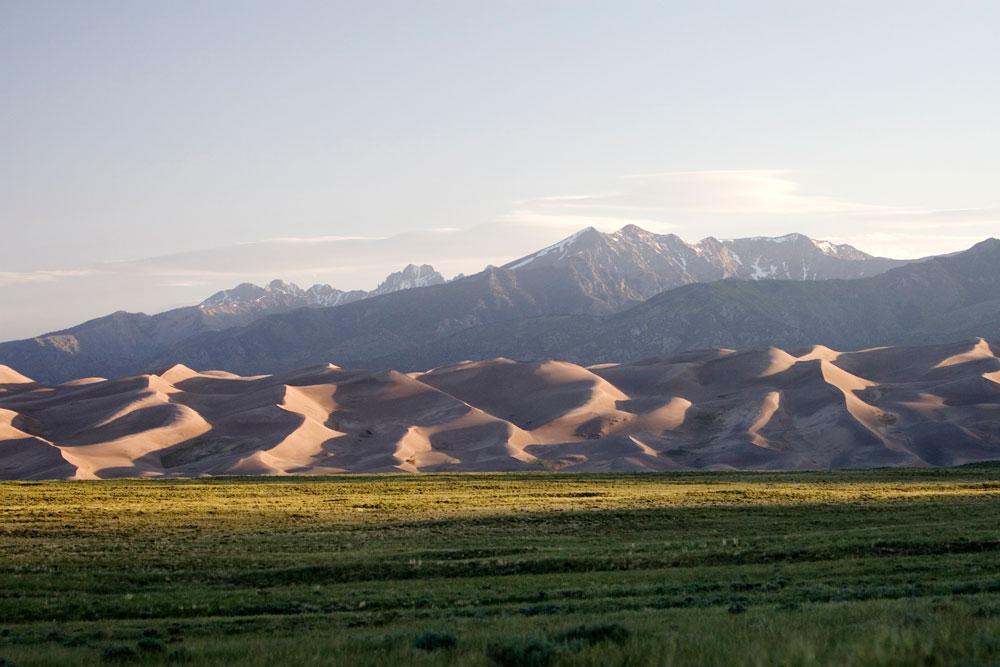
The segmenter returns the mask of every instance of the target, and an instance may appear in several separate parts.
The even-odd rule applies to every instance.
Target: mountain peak
[[[295,283],[288,283],[279,279],[274,279],[269,282],[265,289],[269,292],[273,292],[282,294],[297,295],[304,293]]]
[[[444,277],[431,266],[426,264],[420,265],[409,264],[400,271],[392,273],[373,291],[372,295],[380,295],[412,288],[431,286],[446,283]]]
[[[1000,251],[1000,239],[994,237],[990,237],[973,245],[970,250],[978,253],[983,252],[995,252]]]
[[[261,297],[267,293],[265,289],[253,283],[246,282],[239,284],[233,288],[220,291],[212,295],[203,301],[198,307],[209,308],[221,306],[235,302],[251,301]]]
[[[273,279],[264,287],[249,283],[242,283],[233,288],[215,293],[197,306],[201,311],[210,316],[238,317],[240,321],[252,319],[257,316],[286,311],[302,307],[334,307],[369,297],[410,288],[443,283],[444,279],[432,266],[409,264],[400,271],[389,275],[377,289],[370,292],[361,290],[343,291],[326,284],[314,284],[305,291],[297,285],[280,279]]]
[[[578,283],[599,310],[613,311],[681,285],[732,278],[744,280],[817,280],[834,278],[847,279],[875,275],[906,262],[870,256],[850,246],[814,240],[801,233],[791,233],[776,237],[761,236],[724,240],[708,237],[696,244],[690,244],[674,234],[655,234],[635,224],[628,224],[611,233],[602,233],[589,226],[551,246],[504,265],[506,270],[539,272],[563,268],[571,274],[563,279]],[[557,279],[554,275],[544,279],[540,274],[537,279],[549,282]]]
[[[592,226],[588,226],[552,245],[546,247],[536,252],[504,265],[502,268],[510,270],[521,268],[535,262],[543,257],[548,257],[547,262],[560,259],[566,256],[570,249],[575,247],[582,241],[597,241],[609,237]]]
[[[627,224],[621,228],[615,233],[618,235],[643,237],[652,235],[652,233],[634,224]]]

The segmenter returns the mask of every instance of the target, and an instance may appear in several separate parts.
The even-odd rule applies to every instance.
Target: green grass
[[[951,469],[816,473],[701,473],[642,475],[501,474],[80,482],[0,482],[0,665],[106,664],[581,665],[813,665],[1000,665],[1000,465]]]

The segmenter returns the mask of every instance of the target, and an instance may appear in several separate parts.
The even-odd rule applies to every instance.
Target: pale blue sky
[[[202,298],[217,282],[182,276],[95,303],[60,304],[61,283],[107,260],[143,258],[282,237],[380,236],[445,227],[538,226],[540,239],[571,232],[592,218],[607,229],[632,220],[688,238],[800,232],[845,241],[879,254],[912,256],[963,248],[999,227],[1000,3],[892,1],[686,2],[378,2],[59,2],[0,0],[0,272],[0,338],[99,314],[112,302],[148,310]],[[343,287],[370,286],[385,267],[369,263],[335,275]],[[412,261],[434,261],[433,251],[416,245]],[[522,248],[498,244],[496,262]]]

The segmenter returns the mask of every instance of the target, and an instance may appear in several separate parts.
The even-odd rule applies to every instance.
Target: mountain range
[[[247,284],[215,294],[201,304],[154,315],[121,312],[35,338],[0,344],[0,361],[50,383],[79,377],[123,375],[183,360],[197,366],[252,372],[285,370],[333,359],[352,364],[394,359],[409,368],[425,359],[447,360],[449,352],[491,337],[476,327],[499,325],[516,334],[524,329],[524,319],[545,316],[611,316],[628,312],[659,294],[685,285],[710,283],[721,279],[759,281],[810,281],[870,277],[902,265],[906,261],[874,257],[852,248],[794,234],[774,238],[758,237],[721,241],[711,237],[690,245],[674,235],[656,235],[631,225],[611,234],[587,228],[557,244],[511,262],[447,282],[429,266],[409,266],[371,292],[346,292],[324,285],[304,290],[278,280],[263,288]],[[539,356],[515,334],[511,347],[529,357]],[[465,332],[469,344],[449,337]]]
[[[518,362],[503,358],[458,363],[419,373],[343,369],[328,363],[275,375],[244,377],[220,371],[197,372],[184,366],[112,380],[85,379],[54,386],[36,383],[12,369],[0,366],[0,479],[91,478],[225,474],[314,474],[335,472],[548,470],[807,469],[949,465],[1000,458],[1000,348],[982,338],[946,345],[886,348],[844,354],[820,345],[785,351],[774,347],[739,352],[729,349],[702,350],[624,364],[578,365],[563,361]]]
[[[743,349],[771,345],[793,347],[819,343],[841,349],[863,349],[877,346],[926,344],[982,336],[1000,339],[1000,240],[990,238],[961,253],[928,259],[895,268],[874,277],[851,280],[787,281],[775,280],[749,281],[732,279],[684,286],[657,295],[636,306],[611,316],[553,316],[521,317],[470,328],[372,359],[358,359],[363,365],[422,368],[463,359],[504,356],[522,359],[559,358],[586,364],[608,361],[619,362],[701,348],[724,347]],[[255,335],[266,336],[263,325]],[[227,335],[244,335],[235,329]]]
[[[198,305],[178,308],[154,315],[121,311],[63,330],[24,340],[0,343],[0,361],[22,368],[49,382],[92,376],[113,376],[146,368],[168,349],[187,338],[202,332],[218,331],[243,326],[268,315],[287,313],[299,308],[328,308],[398,291],[445,283],[444,277],[428,265],[411,265],[391,274],[373,291],[342,291],[327,285],[316,284],[305,290],[292,283],[276,280],[263,287],[247,283],[214,294]]]
[[[906,263],[902,260],[874,257],[847,245],[814,240],[800,234],[720,240],[710,237],[690,245],[674,234],[657,235],[630,224],[613,233],[605,234],[591,228],[586,228],[559,243],[504,265],[504,269],[517,272],[523,281],[531,281],[535,274],[543,275],[550,282],[580,285],[586,296],[596,302],[587,309],[591,312],[613,312],[669,289],[688,284],[709,282],[730,278],[746,280],[815,280],[872,276]]]
[[[292,283],[287,283],[279,279],[273,280],[264,288],[248,282],[234,288],[218,292],[196,306],[213,325],[208,328],[216,330],[242,325],[266,315],[285,312],[304,307],[318,308],[332,307],[394,292],[445,283],[445,278],[431,266],[410,264],[400,271],[392,273],[372,291],[359,290],[343,291],[326,284],[316,284],[305,290]]]
[[[504,356],[524,360],[554,358],[586,364],[624,361],[709,347],[798,346],[817,343],[848,350],[883,345],[933,343],[971,336],[998,337],[1000,327],[1000,241],[991,238],[962,253],[906,264],[868,278],[819,280],[727,280],[690,284],[671,289],[615,313],[592,314],[608,307],[608,299],[595,297],[593,272],[582,270],[571,254],[557,269],[495,268],[446,285],[392,294],[335,308],[305,310],[264,318],[245,327],[196,335],[176,345],[159,358],[159,364],[184,363],[196,368],[221,368],[242,374],[284,371],[332,359],[349,366],[415,370],[463,360]]]

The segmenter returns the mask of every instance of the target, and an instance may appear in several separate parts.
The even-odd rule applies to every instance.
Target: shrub
[[[585,645],[589,646],[608,641],[616,643],[624,643],[631,634],[623,625],[611,623],[613,624],[582,625],[569,629],[555,635],[554,640],[564,642],[579,642]]]
[[[491,643],[486,646],[486,656],[499,667],[545,667],[553,662],[557,656],[558,652],[555,645],[548,641],[527,637],[517,637]]]
[[[421,633],[414,638],[413,643],[414,648],[426,651],[430,651],[454,648],[457,644],[457,640],[455,636],[447,632],[440,632],[428,630]]]
[[[1000,617],[1000,605],[982,605],[974,610],[973,615],[979,618],[996,618]]]
[[[161,653],[165,651],[165,646],[160,640],[152,637],[142,637],[137,644],[138,648],[141,652],[148,653]]]
[[[133,647],[123,644],[110,644],[103,649],[101,656],[104,661],[111,662],[125,662],[132,661],[138,658],[138,653]]]
[[[167,661],[170,663],[183,663],[191,661],[192,655],[190,651],[183,647],[178,647],[171,651],[167,656]]]

